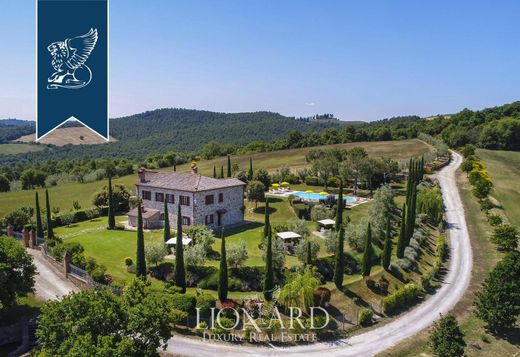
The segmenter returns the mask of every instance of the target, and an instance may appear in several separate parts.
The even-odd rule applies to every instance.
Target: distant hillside
[[[0,144],[10,142],[8,141],[14,140],[24,135],[30,134],[35,132],[35,121],[30,121],[14,119],[4,119],[0,121]]]
[[[50,133],[39,141],[39,143],[57,146],[62,146],[70,144],[75,145],[104,144],[108,142],[84,126],[68,125],[57,129]],[[23,142],[34,142],[36,138],[34,133],[20,137],[16,141]],[[111,138],[112,142],[116,139]]]
[[[162,150],[166,148],[187,151],[197,150],[210,141],[215,140],[225,144],[242,145],[255,141],[270,141],[284,137],[292,130],[298,130],[302,132],[319,131],[329,127],[340,127],[344,124],[340,121],[330,122],[303,122],[291,117],[286,117],[277,113],[267,112],[233,113],[221,113],[206,111],[182,109],[161,109],[111,120],[111,134],[122,142],[139,140],[140,144],[152,150]]]

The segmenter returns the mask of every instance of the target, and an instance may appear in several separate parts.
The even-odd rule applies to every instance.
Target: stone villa
[[[164,223],[164,202],[167,201],[171,229],[175,229],[177,222],[177,210],[180,203],[182,218],[182,226],[187,226],[204,224],[212,229],[244,223],[244,189],[245,183],[235,178],[220,179],[204,176],[198,173],[197,166],[193,163],[191,172],[185,173],[152,171],[141,168],[138,172],[138,182],[136,186],[137,197],[141,199],[143,210],[142,215],[144,228],[153,229],[162,227]],[[137,226],[137,208],[133,208],[128,214],[128,222],[130,226]]]

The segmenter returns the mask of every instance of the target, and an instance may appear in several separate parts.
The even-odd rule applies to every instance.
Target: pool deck
[[[266,195],[274,197],[282,197],[286,198],[291,195],[293,195],[297,192],[302,192],[304,191],[299,191],[284,189],[286,190],[270,190],[270,191],[266,193]],[[372,199],[369,199],[364,197],[350,196],[350,195],[347,197],[351,197],[356,199],[356,201],[354,202],[346,202],[347,204],[347,208],[352,208],[359,205],[370,201]],[[307,202],[312,201],[316,202],[317,200],[302,198],[300,198],[303,202]],[[323,198],[326,198],[325,194]]]

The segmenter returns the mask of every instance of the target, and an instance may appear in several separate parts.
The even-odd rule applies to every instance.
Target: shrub
[[[329,218],[333,218],[334,214],[333,210],[324,205],[320,204],[315,204],[311,209],[311,218],[313,221],[317,221]]]
[[[173,308],[187,313],[191,313],[194,311],[196,304],[196,299],[194,295],[192,294],[181,294],[175,293],[171,298],[171,300]]]
[[[497,214],[491,214],[488,216],[488,220],[491,226],[497,226],[503,223],[503,220],[501,216]]]
[[[494,208],[494,205],[489,198],[485,198],[480,201],[481,210],[485,212],[486,212]]]
[[[90,272],[90,275],[94,281],[95,281],[102,284],[106,283],[106,268],[102,265],[98,265],[95,269]]]
[[[203,316],[207,316],[211,313],[211,308],[215,307],[215,303],[216,301],[214,297],[212,295],[208,294],[201,294],[196,297],[196,303],[195,307],[201,309],[199,310],[202,317]]]
[[[448,245],[446,239],[444,235],[441,235],[437,237],[436,242],[436,249],[435,253],[437,257],[439,257],[443,262],[446,257],[448,250]]]
[[[402,288],[383,298],[383,309],[384,313],[389,314],[393,314],[415,302],[419,298],[420,292],[419,288],[416,284],[412,283],[406,285]]]
[[[133,261],[131,257],[126,257],[124,260],[125,264],[127,267],[133,265]]]
[[[170,315],[172,323],[174,326],[186,324],[188,313],[175,308],[171,310]]]
[[[362,308],[364,309],[361,309],[358,315],[358,325],[363,326],[363,327],[370,326],[372,323],[373,316],[373,312],[372,310],[367,308]]]
[[[319,177],[313,176],[307,176],[305,179],[305,183],[310,186],[319,186],[323,183],[322,182]]]
[[[428,289],[431,285],[431,281],[438,276],[439,273],[442,267],[442,261],[440,257],[437,257],[434,262],[432,266],[421,278],[421,284],[423,288],[424,289]]]

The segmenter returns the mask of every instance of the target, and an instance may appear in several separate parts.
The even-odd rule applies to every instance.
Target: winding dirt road
[[[444,314],[451,310],[461,297],[468,286],[471,277],[472,263],[472,252],[462,203],[456,183],[455,172],[462,162],[462,158],[458,153],[453,153],[452,162],[436,175],[440,184],[445,204],[451,255],[450,264],[443,284],[436,293],[424,302],[395,320],[383,326],[367,332],[331,343],[319,343],[311,345],[284,348],[248,347],[203,341],[179,336],[175,336],[169,340],[167,351],[186,356],[209,357],[220,356],[282,356],[286,355],[309,356],[372,356],[389,348],[401,341],[411,337],[429,326],[438,318],[440,313]]]

